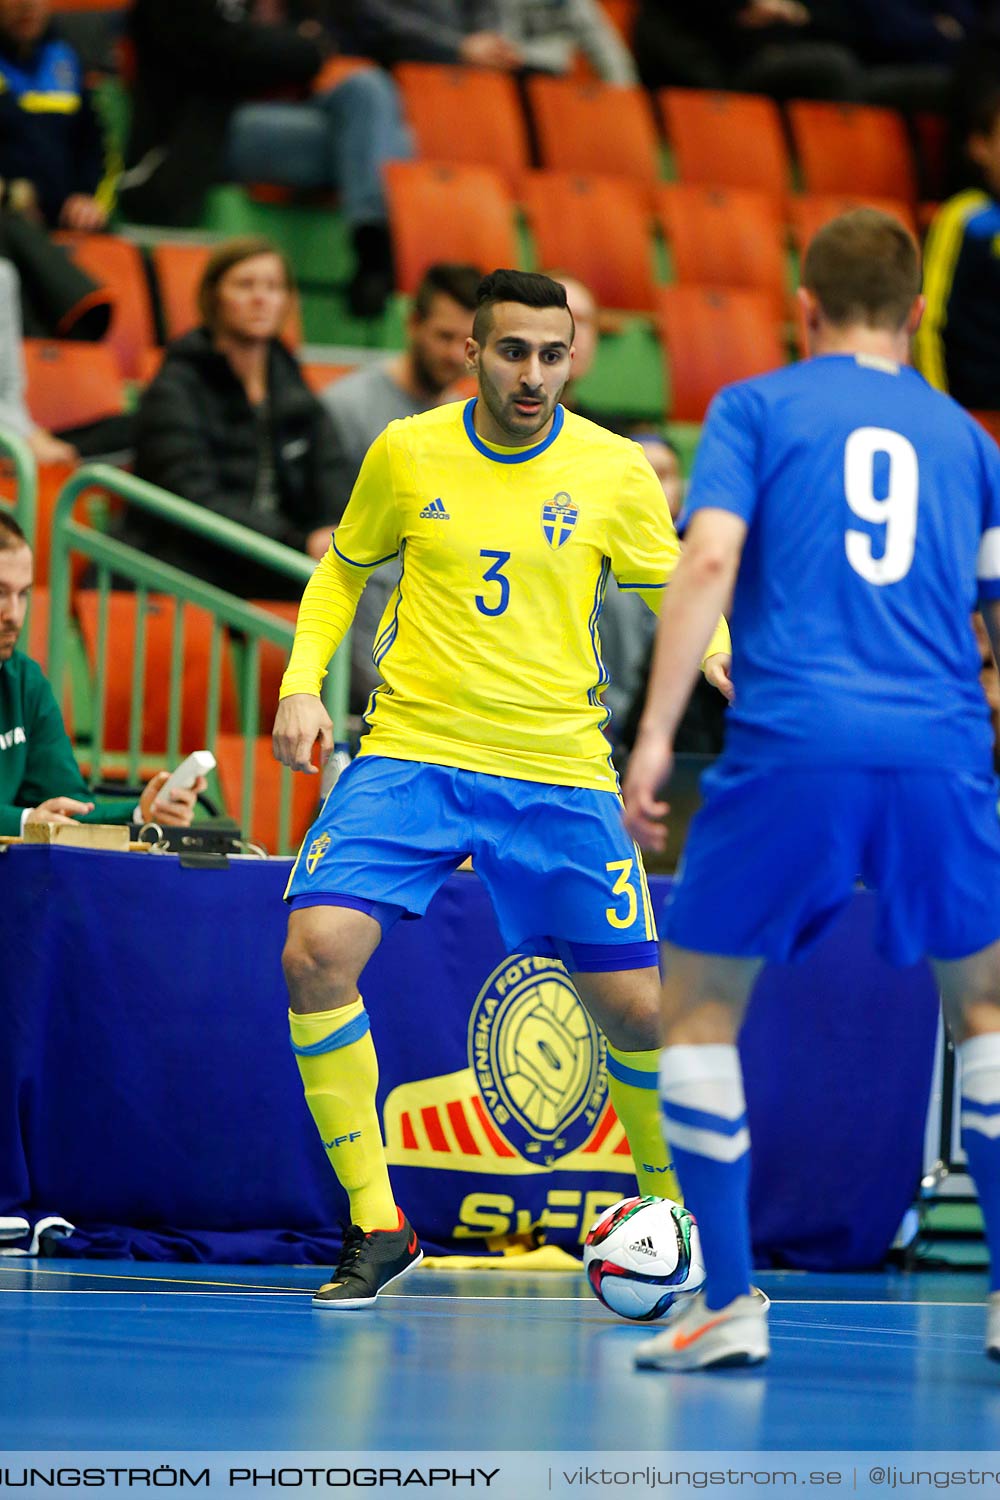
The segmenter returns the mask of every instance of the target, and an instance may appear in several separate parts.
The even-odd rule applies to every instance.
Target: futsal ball
[[[671,1200],[653,1196],[637,1196],[621,1200],[604,1211],[588,1232],[583,1247],[583,1265],[590,1287],[601,1302],[616,1314],[635,1321],[648,1322],[661,1317],[680,1296],[698,1291],[706,1278],[696,1220],[686,1208]]]

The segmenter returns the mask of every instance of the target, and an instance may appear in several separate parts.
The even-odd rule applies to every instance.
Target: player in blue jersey
[[[879,891],[879,948],[895,964],[931,956],[961,1061],[963,1139],[994,1253],[986,1348],[1000,1359],[1000,864],[1000,834],[989,722],[970,617],[978,603],[996,656],[1000,642],[1000,452],[972,419],[907,365],[909,343],[922,311],[918,252],[909,234],[891,217],[861,209],[826,225],[808,248],[801,292],[813,359],[722,390],[708,415],[688,500],[686,547],[664,603],[646,707],[624,787],[628,822],[641,841],[662,842],[660,788],[669,770],[672,738],[707,634],[732,593],[735,696],[724,755],[704,780],[705,805],[692,823],[683,868],[661,927],[666,940],[660,1092],[664,1122],[686,1201],[699,1220],[708,1276],[703,1292],[679,1305],[663,1333],[638,1348],[639,1366],[676,1370],[758,1362],[768,1355],[767,1298],[752,1289],[747,1196],[750,1144],[736,1034],[761,963],[794,959],[819,939],[848,900],[857,875]]]

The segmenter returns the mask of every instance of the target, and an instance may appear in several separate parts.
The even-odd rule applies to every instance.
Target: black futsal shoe
[[[353,1310],[374,1305],[378,1294],[383,1288],[419,1264],[423,1256],[415,1231],[399,1210],[400,1227],[393,1231],[384,1230],[366,1231],[352,1224],[345,1233],[342,1251],[331,1281],[323,1286],[312,1298],[314,1306],[339,1310]]]

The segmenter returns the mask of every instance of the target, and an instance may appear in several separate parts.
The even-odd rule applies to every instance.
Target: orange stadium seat
[[[760,96],[702,90],[663,89],[657,95],[673,157],[676,176],[681,182],[755,189],[769,194],[783,204],[790,188],[790,165],[779,109],[773,101]]]
[[[788,117],[805,190],[810,193],[843,194],[901,199],[914,206],[917,200],[916,168],[902,117],[893,110],[870,106],[814,101],[794,101],[787,106]]]
[[[542,166],[548,169],[627,177],[653,186],[659,179],[659,147],[655,125],[647,94],[639,88],[620,87],[597,81],[585,81],[536,75],[527,79],[526,90],[536,131]]]
[[[200,321],[197,310],[197,288],[213,249],[210,245],[160,244],[152,247],[150,254],[161,313],[164,336],[169,341],[197,326]]]
[[[34,551],[34,575],[35,585],[48,585],[50,572],[52,520],[59,496],[65,484],[76,468],[74,463],[55,463],[39,466],[37,472],[38,486],[36,500],[35,536]],[[70,560],[71,576],[74,582],[79,580],[86,570],[86,563],[80,554],[71,553]],[[79,508],[74,505],[74,514],[79,514]]]
[[[138,378],[141,352],[155,341],[155,329],[148,285],[139,246],[113,235],[61,232],[53,237],[68,250],[73,260],[98,283],[114,292],[115,302],[109,331],[104,341],[115,351],[122,374],[130,379]]]
[[[766,293],[772,299],[775,319],[784,317],[788,301],[783,221],[775,197],[756,190],[674,183],[662,186],[656,193],[657,214],[670,248],[674,278],[678,283],[707,286],[741,287]]]
[[[710,289],[679,285],[661,289],[659,296],[660,325],[666,353],[671,401],[669,413],[675,420],[701,422],[712,397],[722,385],[766,372],[784,363],[784,349],[768,295],[740,289]]]
[[[77,466],[73,463],[40,464],[37,469],[37,481],[34,544],[34,592],[40,586],[47,585],[49,580],[52,518],[58,497],[64,485]],[[14,501],[16,490],[12,472],[0,472],[0,496],[10,504]],[[86,565],[80,558],[76,571],[82,573]],[[77,554],[71,554],[71,565],[78,563]]]
[[[899,199],[852,195],[805,194],[791,199],[790,210],[792,236],[797,247],[802,254],[818,230],[831,220],[841,214],[862,206],[877,208],[898,218],[910,232],[916,234],[916,226],[912,204]]]
[[[522,184],[522,202],[534,240],[537,265],[559,269],[580,279],[591,289],[600,306],[650,311],[655,305],[652,246],[644,189],[639,185],[621,179],[554,172],[527,173]]]
[[[494,168],[423,162],[389,162],[384,173],[398,289],[407,293],[414,292],[427,265],[440,260],[467,262],[486,270],[518,264],[518,254],[514,226],[514,206],[502,177]]]
[[[629,48],[632,49],[636,22],[639,7],[638,0],[601,0],[601,6]]]
[[[405,113],[414,133],[418,152],[421,158],[456,164],[486,165],[497,169],[513,186],[530,164],[528,136],[516,83],[511,76],[494,70],[415,62],[398,65],[394,75],[401,92]]]
[[[57,430],[81,426],[124,411],[124,386],[116,357],[108,345],[67,341],[24,339],[23,344],[26,379],[26,402],[33,420],[42,427]]]
[[[132,666],[136,644],[137,594],[115,590],[109,595],[108,648],[105,653],[106,681],[103,744],[105,751],[127,750],[132,696]],[[166,751],[171,653],[177,601],[170,595],[148,595],[144,684],[142,750],[160,755]],[[207,744],[207,704],[213,617],[206,611],[191,604],[184,606],[181,749],[185,753]],[[99,591],[83,588],[74,594],[74,604],[92,673],[96,671]],[[219,729],[230,733],[239,727],[235,679],[224,639],[221,654]]]
[[[282,767],[273,758],[270,733],[258,736],[254,743],[254,803],[251,827],[243,833],[272,853],[278,849],[279,817]],[[219,779],[228,814],[240,821],[244,778],[244,739],[241,735],[219,734],[215,747]],[[290,835],[294,847],[300,844],[316,814],[320,788],[320,775],[294,774],[293,783]]]
[[[161,243],[151,249],[151,260],[155,275],[165,338],[169,341],[196,327],[200,321],[197,305],[198,285],[215,247],[211,245],[169,244]],[[291,310],[282,334],[294,349],[302,343],[302,332],[300,310],[296,301]]]

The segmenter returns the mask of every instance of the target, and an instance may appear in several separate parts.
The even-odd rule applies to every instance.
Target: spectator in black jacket
[[[125,213],[140,222],[179,225],[197,222],[207,188],[219,180],[275,182],[295,189],[336,188],[353,237],[358,267],[348,293],[353,311],[361,317],[378,313],[393,282],[381,173],[386,161],[412,154],[394,81],[376,66],[359,70],[324,89],[320,73],[334,42],[315,19],[297,20],[293,0],[136,0],[128,21],[135,65],[132,124],[119,196]]]
[[[294,291],[290,270],[280,253],[266,240],[250,236],[221,245],[206,268],[198,296],[203,325],[171,344],[160,372],[142,397],[137,417],[136,472],[145,479],[317,559],[326,551],[335,519],[333,433],[323,408],[306,386],[296,360],[279,338]],[[135,512],[127,518],[124,539],[185,570],[244,597],[298,597],[302,586],[220,548],[201,545],[193,552],[189,537]]]
[[[9,206],[38,211],[48,225],[80,230],[103,229],[107,219],[107,202],[97,195],[106,168],[102,131],[84,80],[81,62],[74,49],[57,35],[51,24],[49,0],[0,0],[0,175],[7,185]]]

